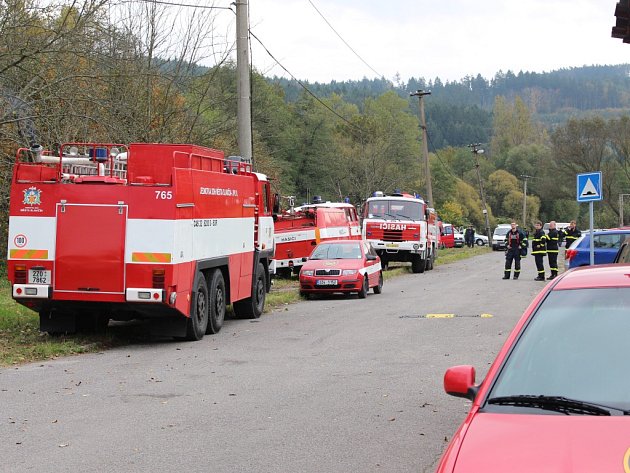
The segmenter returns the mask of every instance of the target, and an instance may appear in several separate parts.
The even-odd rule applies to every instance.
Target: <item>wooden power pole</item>
[[[419,99],[419,106],[421,126],[423,135],[422,137],[423,149],[423,155],[425,171],[427,198],[428,203],[430,207],[434,207],[431,179],[428,150],[428,138],[425,117],[423,97],[432,93],[421,90],[417,90],[416,92],[410,94],[410,96],[417,96]]]

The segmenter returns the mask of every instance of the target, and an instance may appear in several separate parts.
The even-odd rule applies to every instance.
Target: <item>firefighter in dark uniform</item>
[[[581,231],[577,229],[575,220],[572,220],[569,225],[569,226],[559,232],[561,240],[564,239],[566,242],[564,247],[569,248],[573,242],[575,242],[581,235]]]
[[[520,274],[521,250],[527,248],[527,238],[524,232],[517,228],[516,222],[511,222],[511,230],[506,235],[506,256],[505,269],[503,279],[509,279],[512,265],[512,261],[514,261],[514,279],[518,279]]]
[[[546,236],[544,231],[542,228],[542,222],[538,221],[535,224],[535,231],[532,238],[532,254],[534,257],[537,270],[537,274],[536,281],[544,281],[545,279],[544,258],[547,252],[546,249]]]
[[[551,280],[558,276],[558,262],[557,264],[558,255],[559,241],[560,235],[556,228],[556,221],[550,221],[548,233],[545,236],[547,252],[550,270],[550,276],[546,279]]]

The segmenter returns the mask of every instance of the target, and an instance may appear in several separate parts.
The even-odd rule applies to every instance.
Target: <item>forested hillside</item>
[[[480,174],[487,198],[491,225],[516,217],[526,227],[536,219],[567,221],[576,217],[585,226],[587,207],[575,203],[575,173],[602,170],[605,201],[596,204],[598,226],[617,225],[619,194],[630,190],[630,90],[626,65],[586,67],[543,74],[499,74],[489,81],[479,76],[455,82],[409,80],[406,84],[379,80],[307,85],[309,92],[293,82],[252,73],[252,101],[254,168],[271,176],[277,193],[296,196],[299,203],[317,194],[334,201],[349,197],[357,206],[375,190],[390,192],[397,188],[425,193],[417,99],[408,93],[420,89],[431,90],[426,106],[434,203],[443,219],[459,225],[471,223],[481,229],[484,225],[477,175],[468,143],[480,142],[487,152],[480,159]],[[175,29],[169,4],[80,0],[70,7],[37,0],[5,0],[0,9],[0,199],[1,243],[5,245],[9,185],[16,148],[38,143],[51,150],[64,141],[193,143],[237,154],[236,97],[235,67],[230,61],[230,43],[213,29],[212,10],[177,16],[188,27]],[[210,68],[198,65],[212,55],[217,65]],[[528,176],[528,193],[525,201],[523,175]],[[523,202],[527,203],[527,216],[522,216]]]
[[[364,100],[394,90],[401,98],[408,98],[410,93],[420,89],[431,91],[431,95],[426,101],[427,126],[433,139],[429,149],[438,149],[447,146],[460,146],[474,141],[487,143],[491,135],[491,116],[496,96],[502,96],[512,101],[518,96],[525,102],[535,119],[551,128],[564,123],[571,118],[581,118],[595,114],[608,118],[617,117],[630,111],[630,63],[620,65],[588,66],[565,69],[545,73],[527,72],[499,72],[492,78],[467,76],[457,81],[442,81],[439,77],[434,79],[412,78],[405,83],[399,80],[395,83],[382,79],[308,84],[309,88],[322,98],[335,93],[345,100],[360,107]],[[274,77],[271,81],[280,85],[284,90],[288,101],[295,101],[303,89],[296,81]]]

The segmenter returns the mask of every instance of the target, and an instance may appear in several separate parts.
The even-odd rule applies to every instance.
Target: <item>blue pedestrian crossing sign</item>
[[[602,190],[601,192],[602,177],[601,172],[592,172],[594,173],[577,174],[577,202],[589,202],[602,200]]]

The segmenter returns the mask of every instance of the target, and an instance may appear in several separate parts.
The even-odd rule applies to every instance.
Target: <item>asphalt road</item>
[[[470,403],[444,394],[441,381],[446,367],[473,363],[481,380],[508,333],[543,283],[534,282],[535,272],[532,256],[525,258],[521,280],[502,280],[503,252],[489,253],[469,260],[441,266],[424,274],[411,274],[386,281],[382,295],[369,294],[366,300],[338,297],[301,302],[267,314],[257,321],[228,320],[220,333],[197,342],[154,341],[113,350],[0,370],[0,459],[3,472],[151,472],[162,471],[213,472],[432,472],[446,444],[467,412]],[[456,314],[454,318],[426,318],[426,314]]]

